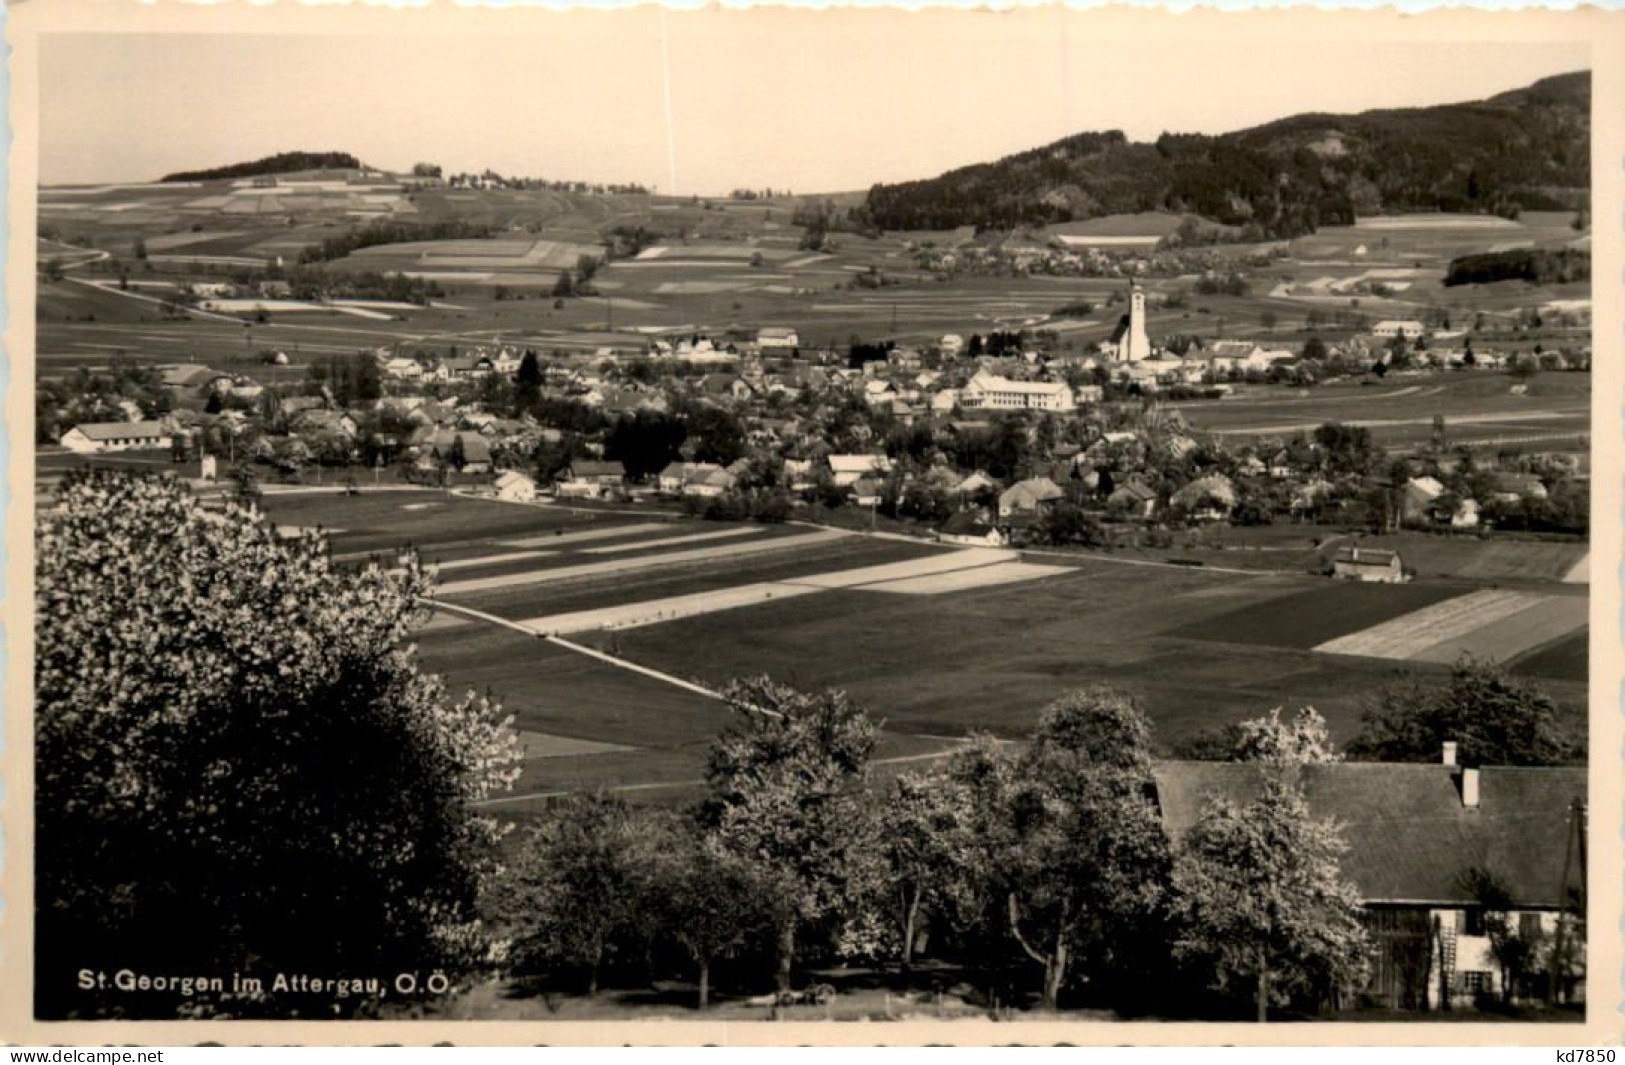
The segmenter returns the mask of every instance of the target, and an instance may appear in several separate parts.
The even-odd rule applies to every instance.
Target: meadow
[[[349,497],[332,492],[268,496],[265,506],[279,524],[332,529],[335,556],[352,563],[410,537],[440,570],[439,612],[415,637],[425,662],[454,688],[493,692],[515,715],[530,753],[519,789],[498,805],[516,815],[562,790],[610,785],[656,801],[674,801],[699,787],[708,743],[730,718],[714,694],[732,677],[761,673],[803,688],[842,687],[884,722],[883,763],[903,768],[950,752],[976,731],[1016,740],[1030,731],[1044,705],[1068,691],[1096,681],[1126,688],[1147,708],[1166,752],[1191,735],[1285,706],[1315,705],[1343,743],[1357,731],[1362,696],[1399,672],[1428,674],[1446,670],[1455,655],[1385,653],[1381,629],[1442,606],[1466,618],[1487,585],[1466,578],[1381,587],[1286,573],[1241,574],[1196,567],[1135,565],[1104,558],[959,549],[796,526],[764,527],[508,504],[438,493],[401,491]],[[1585,619],[1583,588],[1549,583],[1499,615],[1456,625],[1454,650],[1501,651],[1524,674],[1539,677],[1576,716],[1584,698],[1584,657],[1571,646]],[[1362,637],[1375,645],[1358,654],[1326,645]],[[1405,647],[1425,651],[1441,644],[1414,634]]]

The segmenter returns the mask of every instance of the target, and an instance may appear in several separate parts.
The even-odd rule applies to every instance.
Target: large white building
[[[960,406],[971,409],[1016,410],[1026,409],[1056,412],[1074,411],[1076,402],[1070,387],[1063,382],[1040,382],[1011,380],[985,371],[976,374],[959,393]]]
[[[72,428],[59,439],[64,448],[77,453],[84,454],[131,450],[163,450],[172,447],[173,434],[161,421],[136,421],[113,423],[82,423]]]

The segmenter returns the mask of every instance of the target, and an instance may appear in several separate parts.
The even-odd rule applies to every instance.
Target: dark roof
[[[1381,549],[1348,547],[1344,546],[1337,551],[1334,561],[1338,564],[1362,566],[1389,567],[1398,557],[1396,552]]]
[[[571,462],[571,472],[577,478],[599,477],[622,478],[626,476],[624,465],[619,461],[607,461],[579,459]]]
[[[477,433],[471,432],[460,432],[455,435],[462,448],[463,463],[489,462],[491,458],[489,443],[484,437]]]
[[[1304,766],[1300,780],[1313,815],[1337,820],[1349,849],[1340,863],[1367,903],[1469,904],[1474,900],[1462,883],[1463,874],[1475,867],[1486,868],[1504,881],[1521,908],[1554,908],[1559,905],[1571,801],[1587,797],[1585,768],[1486,767],[1480,770],[1480,807],[1464,808],[1460,788],[1461,769],[1440,764],[1347,763]],[[1169,834],[1178,840],[1193,826],[1210,796],[1246,803],[1261,789],[1262,776],[1256,763],[1160,762],[1155,769],[1158,799]],[[1578,870],[1571,870],[1570,883],[1578,883]]]
[[[939,531],[944,535],[986,537],[994,528],[979,514],[973,511],[960,511],[951,515],[942,525]]]

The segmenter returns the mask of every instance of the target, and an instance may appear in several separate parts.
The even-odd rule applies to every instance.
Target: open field
[[[1416,583],[1404,585],[1386,585],[1318,580],[1297,588],[1295,594],[1248,604],[1228,613],[1179,626],[1178,634],[1187,638],[1307,650],[1339,637],[1463,594],[1471,589],[1463,583]]]
[[[535,750],[506,813],[518,815],[553,791],[609,785],[661,802],[695,794],[707,744],[728,719],[724,706],[685,684],[714,691],[732,677],[763,672],[798,687],[843,687],[885,723],[883,751],[892,760],[936,757],[976,730],[1014,739],[1030,731],[1042,706],[1070,690],[1095,681],[1121,686],[1143,702],[1165,749],[1193,732],[1255,716],[1275,706],[1315,705],[1341,742],[1354,735],[1362,696],[1400,670],[1443,671],[1462,650],[1508,658],[1578,716],[1585,692],[1584,588],[1544,582],[1546,590],[1492,591],[1466,578],[1383,586],[1282,574],[1254,576],[1183,567],[1150,568],[1102,559],[947,547],[791,526],[734,526],[498,503],[431,492],[399,492],[349,497],[328,492],[269,497],[266,506],[278,523],[337,528],[334,551],[351,558],[388,546],[390,523],[406,519],[427,558],[441,561],[447,607],[416,635],[426,662],[456,689],[492,690],[514,711]],[[1409,631],[1384,652],[1385,626]],[[1374,644],[1333,654],[1340,639]],[[1476,609],[1490,599],[1508,604],[1500,613]],[[1460,617],[1435,624],[1429,611]],[[564,645],[540,636],[567,633]]]
[[[1590,373],[1543,373],[1530,382],[1526,395],[1513,395],[1509,376],[1490,372],[1463,372],[1392,381],[1370,386],[1342,383],[1294,391],[1259,386],[1239,389],[1228,399],[1171,404],[1196,428],[1232,438],[1284,438],[1331,421],[1368,427],[1377,441],[1387,447],[1415,446],[1431,439],[1433,416],[1443,414],[1450,442],[1467,442],[1481,438],[1573,436],[1569,444],[1553,443],[1544,450],[1584,450],[1578,439],[1590,431]]]
[[[1491,581],[1524,580],[1585,584],[1589,581],[1584,568],[1591,548],[1588,543],[1506,539],[1482,539],[1470,536],[1451,536],[1407,532],[1380,536],[1361,536],[1359,546],[1399,552],[1407,565],[1414,567],[1420,577],[1459,577]]]
[[[1589,643],[1590,629],[1586,627],[1527,656],[1515,663],[1513,672],[1543,682],[1553,680],[1572,682],[1583,686],[1589,675]]]

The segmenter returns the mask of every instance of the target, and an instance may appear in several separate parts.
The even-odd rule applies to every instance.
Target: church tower
[[[1148,358],[1152,352],[1145,325],[1145,294],[1138,284],[1131,284],[1129,301],[1130,307],[1126,321],[1119,326],[1117,341],[1117,362],[1136,362]]]

